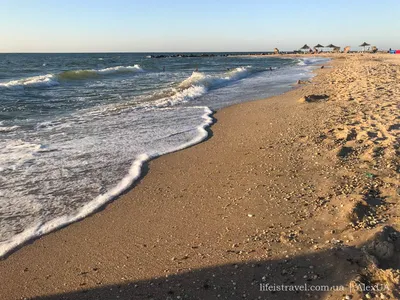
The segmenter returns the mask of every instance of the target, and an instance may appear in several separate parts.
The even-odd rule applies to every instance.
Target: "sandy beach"
[[[310,82],[294,85],[292,90],[276,97],[230,106],[214,114],[215,123],[210,129],[210,139],[184,150],[159,157],[147,165],[142,178],[132,189],[92,216],[31,242],[0,261],[1,282],[0,299],[351,299],[400,299],[400,171],[399,148],[400,118],[400,56],[386,54],[342,55],[335,55],[329,65],[325,65]],[[271,291],[267,288],[283,285],[288,289],[307,285],[308,291]],[[381,287],[373,291],[360,291],[361,285]]]

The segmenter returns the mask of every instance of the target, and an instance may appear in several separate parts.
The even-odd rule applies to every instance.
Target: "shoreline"
[[[204,113],[201,118],[205,121],[197,129],[199,135],[195,136],[192,140],[173,149],[167,152],[159,153],[155,155],[151,155],[147,153],[140,154],[135,158],[130,167],[127,174],[114,186],[104,194],[99,195],[85,205],[73,215],[61,216],[38,226],[29,228],[11,240],[4,243],[0,249],[0,260],[3,260],[16,251],[22,248],[26,244],[30,243],[42,236],[49,234],[55,231],[68,226],[73,223],[78,222],[106,208],[109,203],[115,201],[122,195],[130,191],[143,176],[142,173],[142,168],[146,168],[146,165],[151,161],[163,155],[183,150],[205,141],[211,137],[210,135],[212,132],[211,127],[216,120],[212,117],[219,109],[212,111],[210,107],[204,106],[198,108],[204,108]],[[290,89],[299,87],[294,83],[290,85]],[[315,71],[309,71],[311,79],[316,75],[311,75]],[[262,100],[264,99],[254,99],[256,100],[245,101],[241,103]],[[236,104],[231,104],[220,109],[222,109]],[[309,66],[319,67],[319,64]]]
[[[399,230],[395,217],[396,201],[384,211],[393,214],[385,221],[376,225],[349,232],[347,213],[333,209],[344,205],[342,210],[356,208],[343,201],[343,194],[334,192],[349,178],[357,177],[357,186],[370,183],[368,177],[358,178],[357,172],[362,164],[348,165],[353,157],[346,154],[343,160],[337,154],[339,134],[352,133],[351,127],[336,131],[336,119],[347,105],[339,98],[348,96],[340,76],[354,77],[340,59],[333,61],[333,67],[320,70],[310,83],[275,97],[233,105],[218,111],[214,116],[217,122],[211,127],[213,138],[180,151],[163,155],[149,162],[146,176],[141,178],[134,188],[107,205],[105,209],[65,228],[44,236],[23,247],[0,263],[0,272],[7,275],[0,296],[5,299],[115,299],[137,299],[174,297],[204,299],[214,298],[229,299],[271,296],[257,290],[264,277],[280,283],[326,283],[347,285],[359,272],[359,264],[349,264],[347,259],[361,256],[358,246],[365,245],[387,224]],[[297,99],[314,94],[328,94],[331,99],[314,103],[298,103]],[[390,150],[395,140],[386,130],[387,143],[379,145]],[[375,113],[396,129],[395,119],[383,119],[384,110]],[[340,295],[333,293],[310,293],[315,296],[328,298]],[[357,147],[346,143],[354,141],[345,136],[342,148]],[[285,299],[283,294],[272,294],[270,299]],[[393,193],[391,183],[387,180],[386,193]],[[373,174],[379,181],[381,176],[379,167]],[[337,95],[332,93],[340,88],[344,90]],[[299,294],[299,299],[307,298],[307,294]],[[389,179],[389,169],[382,169]],[[374,138],[366,134],[367,143]],[[386,99],[385,107],[389,107],[390,99]],[[326,138],[318,142],[323,132]],[[355,189],[345,195],[356,194]]]

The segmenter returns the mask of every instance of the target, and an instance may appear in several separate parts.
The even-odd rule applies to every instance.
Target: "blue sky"
[[[358,45],[365,41],[382,49],[400,48],[400,0],[394,0],[333,0],[282,1],[236,0],[208,0],[196,1],[184,0],[166,1],[150,0],[144,1],[106,0],[70,0],[66,1],[30,0],[0,0],[0,52],[97,52],[120,51],[128,52],[181,51],[267,51],[277,47],[282,50],[298,49],[305,43],[311,45],[332,43],[343,47],[349,45],[356,49]]]

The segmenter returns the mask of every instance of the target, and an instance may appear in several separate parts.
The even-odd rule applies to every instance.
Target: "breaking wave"
[[[150,110],[162,108],[166,108],[175,106],[192,101],[206,94],[210,90],[219,88],[246,77],[253,73],[249,71],[251,67],[240,67],[233,69],[219,75],[208,75],[196,71],[190,76],[173,88],[157,91],[152,94],[147,96],[139,101],[136,99],[123,103],[107,105],[97,109],[92,110],[87,113],[93,116],[98,115],[115,114],[119,114],[127,110],[136,110],[141,109]]]
[[[177,88],[164,94],[167,96],[161,97],[154,101],[154,97],[151,97],[153,101],[146,102],[140,105],[139,108],[163,108],[173,106],[193,100],[205,94],[210,90],[223,86],[251,75],[250,67],[238,67],[218,76],[219,75],[209,75],[199,72],[193,72],[192,75],[187,78],[180,83]]]
[[[21,127],[19,126],[13,125],[15,126],[0,126],[0,133],[3,132],[11,132],[16,130]],[[0,125],[2,125],[1,123],[0,121]]]
[[[57,85],[59,85],[59,83],[56,79],[56,77],[52,74],[46,74],[48,75],[35,76],[17,80],[14,80],[7,82],[0,83],[0,88],[18,89],[22,89],[28,87],[49,87]]]
[[[323,63],[329,61],[329,58],[317,57],[312,57],[308,58],[301,58],[297,59],[297,65],[304,66],[309,66],[314,65],[319,63]]]
[[[42,88],[54,86],[59,85],[60,81],[71,80],[81,80],[93,78],[115,74],[128,73],[140,73],[145,71],[138,65],[132,66],[120,66],[112,67],[96,70],[75,70],[65,71],[58,74],[49,74],[31,77],[5,82],[0,82],[0,88],[16,89],[33,88]]]
[[[180,83],[179,88],[187,88],[191,86],[196,86],[200,85],[206,87],[204,88],[210,89],[236,81],[246,77],[251,74],[250,70],[250,66],[246,67],[238,67],[227,72],[220,76],[206,75],[200,72],[194,72],[191,76]]]

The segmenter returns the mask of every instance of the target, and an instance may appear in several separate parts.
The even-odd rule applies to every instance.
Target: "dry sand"
[[[366,55],[337,55],[329,68],[321,69],[311,83],[302,85],[283,95],[225,108],[215,114],[216,123],[212,127],[212,137],[205,142],[185,150],[160,157],[149,164],[144,177],[133,189],[93,216],[32,242],[0,262],[0,299],[303,299],[362,299],[375,296],[381,299],[399,299],[400,240],[399,177],[399,146],[400,56]],[[267,284],[343,286],[342,291],[275,292],[260,291],[260,284]],[[388,285],[384,291],[356,292],[356,283]]]

